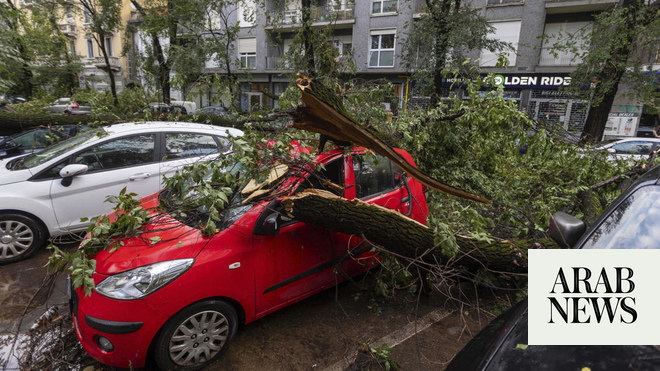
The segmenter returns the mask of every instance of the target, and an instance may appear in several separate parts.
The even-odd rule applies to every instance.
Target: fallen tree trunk
[[[361,236],[393,253],[411,258],[421,258],[437,261],[443,264],[462,265],[472,269],[485,268],[497,271],[523,273],[527,272],[527,249],[532,248],[557,248],[556,244],[547,240],[540,241],[524,240],[511,241],[503,240],[485,241],[477,240],[464,236],[454,236],[459,247],[459,252],[454,256],[445,256],[440,248],[436,246],[433,230],[424,225],[393,210],[376,205],[369,204],[358,199],[348,200],[326,191],[315,189],[309,189],[295,195],[283,198],[282,202],[288,215],[299,221],[323,227],[332,231]]]

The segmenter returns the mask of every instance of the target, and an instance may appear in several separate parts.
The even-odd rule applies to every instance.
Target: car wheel
[[[165,325],[157,337],[154,350],[154,359],[161,370],[196,370],[214,362],[224,353],[237,329],[237,314],[233,307],[224,301],[213,300],[196,303],[186,308],[171,318]]]
[[[0,214],[0,264],[5,264],[21,260],[27,258],[44,245],[46,238],[46,233],[34,219],[21,214],[7,213],[5,214]]]

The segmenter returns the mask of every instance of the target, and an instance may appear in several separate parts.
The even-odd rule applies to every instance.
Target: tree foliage
[[[454,70],[459,70],[461,74],[474,73],[474,69],[465,68],[468,53],[475,50],[505,51],[512,50],[511,45],[488,37],[494,30],[479,9],[470,6],[469,1],[457,0],[427,0],[417,1],[407,0],[406,4],[414,9],[418,3],[422,4],[419,18],[408,24],[408,35],[403,47],[402,57],[407,70],[414,71],[414,77],[422,86],[426,85],[426,93],[431,96],[431,105],[435,106],[442,94],[442,82],[447,73],[447,68]]]
[[[653,68],[657,56],[660,37],[660,1],[622,0],[614,7],[595,16],[593,24],[574,33],[562,33],[554,36],[555,42],[551,45],[554,52],[567,52],[573,55],[574,62],[581,62],[571,75],[572,81],[569,90],[588,99],[591,107],[586,121],[582,140],[586,142],[596,142],[602,138],[608,116],[620,85],[624,84],[629,88],[627,93],[643,104],[654,106],[658,109],[655,93],[659,86],[657,75],[658,71]],[[588,48],[582,48],[583,40],[587,40]]]

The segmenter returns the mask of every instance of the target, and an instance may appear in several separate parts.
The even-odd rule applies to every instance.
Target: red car
[[[117,367],[144,367],[149,353],[160,369],[197,369],[214,362],[226,349],[238,327],[333,286],[345,276],[334,272],[342,271],[353,277],[378,263],[366,244],[360,244],[360,239],[286,218],[277,212],[280,202],[276,199],[238,208],[215,236],[207,237],[198,229],[166,216],[160,219],[144,237],[158,234],[162,241],[151,246],[137,238],[127,239],[124,246],[112,253],[104,250],[95,256],[97,263],[93,278],[97,288],[86,298],[81,288],[72,291],[72,306],[76,333],[85,350],[100,362]],[[408,214],[417,221],[424,223],[428,212],[422,185],[404,174],[386,158],[364,154],[364,150],[354,149],[349,155],[339,150],[325,152],[316,159],[326,167],[320,175],[345,188],[343,196],[349,199],[358,198]],[[317,175],[309,174],[305,177],[291,176],[285,183],[297,192],[305,188],[322,188]],[[143,206],[149,208],[157,206],[166,191],[143,199]],[[411,156],[402,150],[397,151],[414,166]]]

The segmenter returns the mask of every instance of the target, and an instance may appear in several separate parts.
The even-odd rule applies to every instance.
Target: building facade
[[[619,0],[473,0],[472,5],[481,11],[495,29],[494,38],[511,43],[516,50],[508,55],[508,68],[495,68],[498,55],[487,51],[473,51],[469,56],[478,61],[482,73],[496,73],[496,84],[503,85],[506,98],[513,100],[534,119],[561,124],[565,129],[577,133],[581,131],[589,109],[588,102],[574,97],[563,91],[563,87],[570,85],[570,74],[581,61],[571,52],[552,52],[551,48],[561,33],[588,30],[595,15],[615,5]],[[368,79],[386,78],[394,84],[401,108],[424,101],[424,97],[417,96],[409,74],[401,58],[408,31],[407,26],[424,12],[425,0],[326,0],[312,11],[313,27],[328,27],[332,29],[331,43],[337,48],[341,57],[353,58],[358,78]],[[242,87],[242,108],[248,110],[256,106],[277,107],[276,97],[286,88],[292,72],[281,59],[292,43],[294,33],[300,26],[301,0],[290,0],[283,2],[269,1],[264,9],[247,0],[237,14],[241,29],[236,47],[237,58],[241,61],[238,71],[250,72]],[[617,136],[634,135],[644,108],[622,97],[617,99],[612,110],[613,117],[622,116],[621,124],[608,125],[607,134]],[[197,96],[199,106],[217,104],[210,93]],[[208,66],[208,73],[222,73],[213,66]],[[267,18],[277,18],[277,23],[268,23]],[[659,63],[657,54],[649,63]],[[278,38],[272,38],[272,30],[277,30]],[[254,17],[242,16],[253,11]]]
[[[91,17],[81,6],[72,5],[60,9],[58,26],[62,32],[69,40],[69,50],[79,57],[83,67],[83,71],[79,76],[79,83],[81,88],[89,87],[98,90],[110,90],[108,74],[105,70],[106,62],[100,49],[89,29]],[[121,26],[102,41],[105,45],[109,60],[111,69],[114,76],[117,91],[122,91],[127,84],[137,82],[135,59],[130,57],[130,53],[125,57],[123,50],[125,43],[133,41],[133,35],[127,25],[136,18],[136,11],[129,0],[122,0],[121,13]]]

